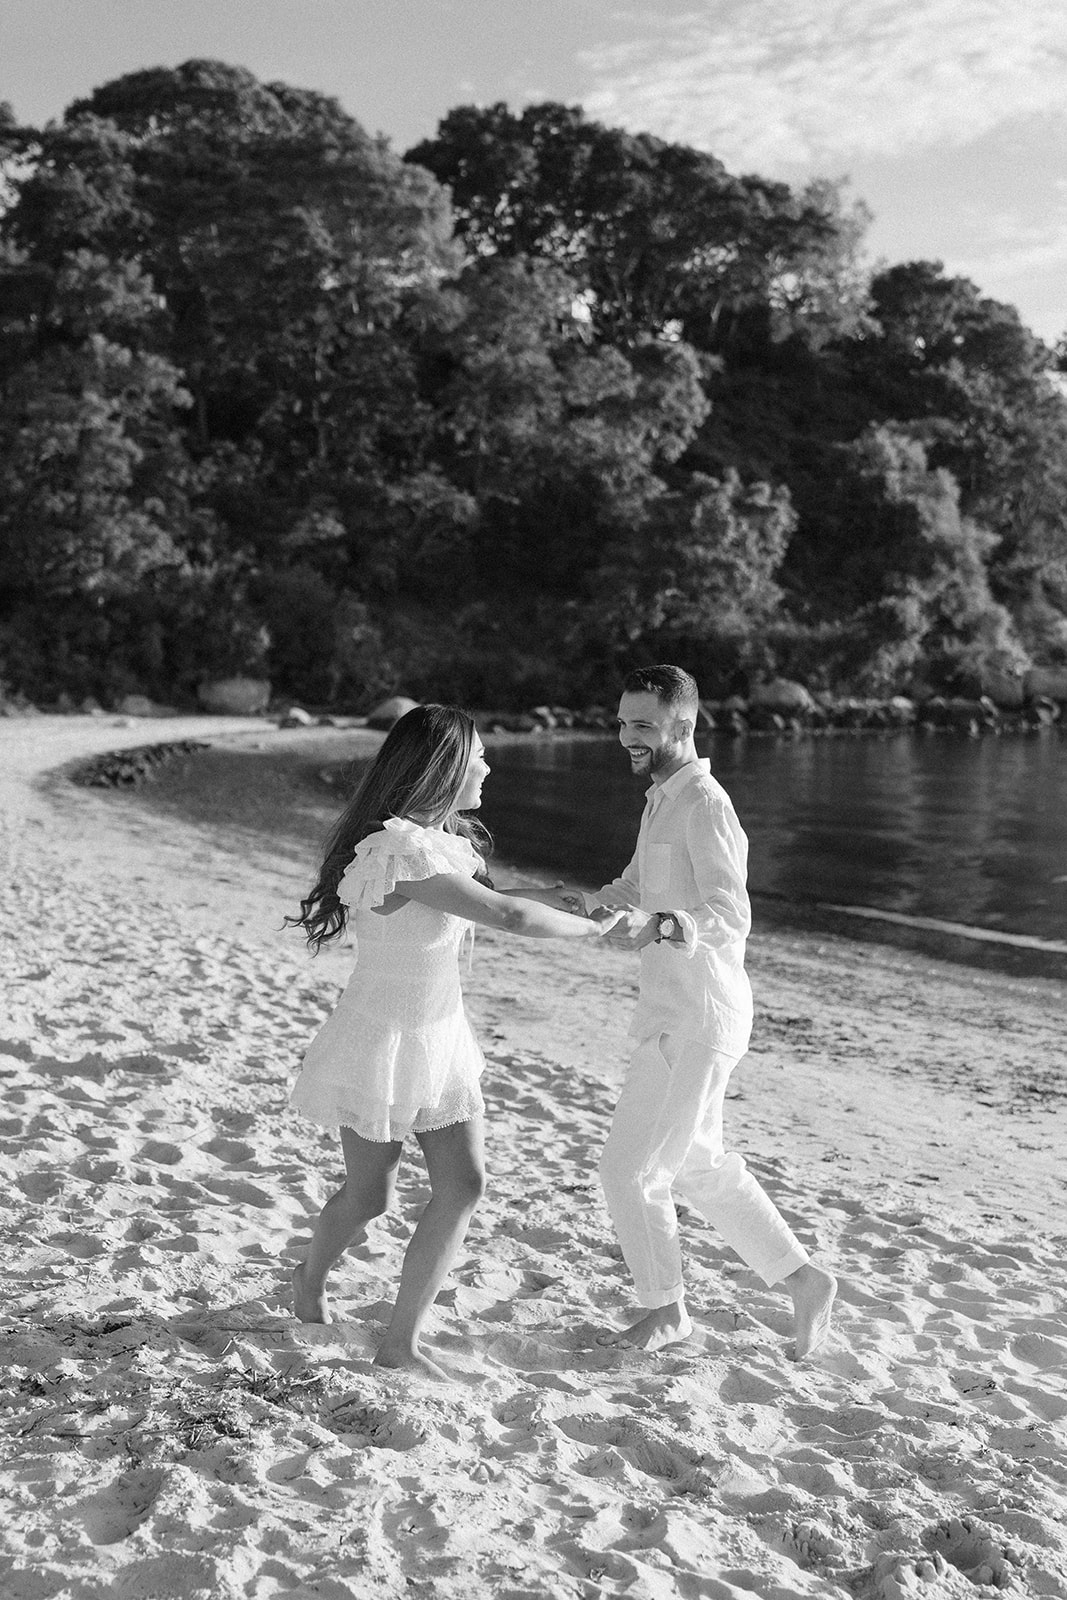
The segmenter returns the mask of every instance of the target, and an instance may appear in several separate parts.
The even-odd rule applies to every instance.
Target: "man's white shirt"
[[[652,943],[642,948],[639,997],[630,1032],[641,1040],[660,1033],[705,1040],[711,1048],[740,1056],[747,1048],[752,1018],[752,996],[743,958],[752,917],[746,885],[748,842],[726,791],[711,774],[708,760],[693,760],[649,791],[634,855],[622,875],[600,889],[597,897],[604,905],[675,913],[683,937],[680,941]]]

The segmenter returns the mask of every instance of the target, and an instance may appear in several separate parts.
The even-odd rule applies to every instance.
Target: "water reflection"
[[[816,902],[852,904],[1062,940],[1067,931],[1067,866],[1066,746],[1060,734],[977,739],[916,735],[786,741],[708,738],[701,747],[732,796],[751,842],[750,881],[754,894],[799,907]],[[629,858],[644,797],[644,784],[633,779],[614,740],[588,738],[511,741],[493,747],[484,810],[502,855],[587,882],[600,881],[620,870]]]

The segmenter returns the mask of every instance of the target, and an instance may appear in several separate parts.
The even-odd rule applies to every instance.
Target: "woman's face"
[[[485,779],[491,770],[485,758],[485,751],[480,737],[475,733],[471,752],[465,774],[454,807],[455,811],[464,811],[478,808],[481,803],[481,792]]]

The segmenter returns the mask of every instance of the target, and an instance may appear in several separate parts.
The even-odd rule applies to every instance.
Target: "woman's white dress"
[[[485,1062],[465,1016],[459,973],[460,948],[473,923],[409,900],[387,915],[376,910],[400,881],[416,881],[443,873],[476,875],[482,860],[466,838],[392,817],[375,833],[361,841],[338,886],[338,896],[349,908],[348,930],[356,944],[356,966],[338,1004],[308,1048],[290,1100],[294,1107],[325,1128],[348,1127],[375,1143],[403,1139],[408,1132],[426,1132],[473,1118],[485,1111],[478,1081]]]

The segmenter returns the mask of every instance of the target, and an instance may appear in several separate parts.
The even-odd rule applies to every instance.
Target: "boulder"
[[[313,726],[314,722],[313,716],[300,706],[293,706],[279,719],[279,728],[284,729]]]
[[[833,727],[848,730],[862,730],[870,725],[872,706],[867,700],[854,697],[846,697],[834,701],[825,711],[829,721]]]
[[[137,718],[162,717],[173,717],[179,715],[175,708],[152,701],[149,697],[138,694],[127,694],[120,699],[115,708],[120,715]]]
[[[404,696],[398,695],[389,698],[379,704],[367,717],[367,726],[372,729],[387,731],[402,717],[418,706],[419,702]]]
[[[1028,724],[1035,727],[1052,726],[1060,719],[1060,707],[1059,703],[1045,697],[1034,699],[1028,706],[1026,712]]]
[[[766,684],[758,685],[751,691],[751,705],[773,712],[783,713],[811,711],[815,709],[816,702],[806,687],[794,681],[777,677]]]
[[[1025,698],[1025,685],[1022,675],[993,668],[989,668],[981,673],[981,688],[983,696],[987,698],[998,708],[1004,710],[1018,710],[1022,708]]]
[[[996,708],[988,700],[954,697],[944,703],[942,714],[942,725],[959,732],[975,735],[984,727],[995,726],[997,719]]]
[[[748,717],[748,726],[753,732],[762,733],[781,733],[787,726],[786,718],[769,707],[754,703]]]
[[[269,703],[271,688],[269,681],[265,679],[239,676],[209,681],[201,684],[198,690],[198,700],[205,711],[213,714],[243,716],[259,715],[266,711]]]
[[[1055,668],[1043,668],[1033,667],[1026,672],[1023,679],[1026,698],[1032,701],[1043,699],[1059,702],[1067,701],[1067,667]]]
[[[888,702],[888,708],[893,721],[900,724],[908,724],[915,721],[917,713],[916,702],[909,697],[902,695],[893,695]]]

